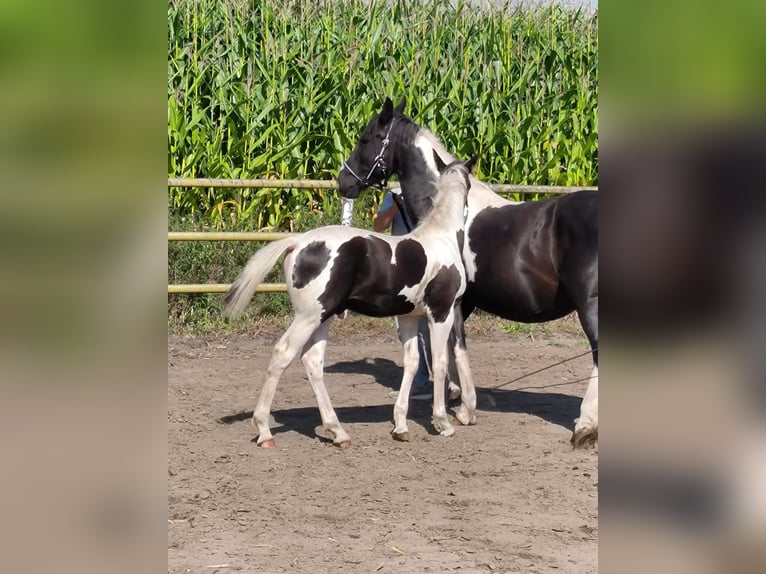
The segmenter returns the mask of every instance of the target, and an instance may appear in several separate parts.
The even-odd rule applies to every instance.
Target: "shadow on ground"
[[[580,397],[559,393],[494,388],[490,389],[478,387],[477,392],[477,410],[482,411],[528,414],[539,417],[551,423],[573,431],[573,422],[579,413]],[[327,373],[336,373],[366,375],[373,377],[377,383],[389,388],[398,389],[400,381],[401,368],[391,360],[380,358],[338,362],[325,368]],[[275,435],[286,432],[293,431],[312,438],[316,436],[315,429],[321,425],[321,419],[317,408],[313,406],[284,409],[271,413],[277,425],[271,432]],[[383,404],[335,408],[336,413],[341,423],[381,423],[393,421],[393,404]],[[408,415],[409,419],[423,425],[431,433],[436,434],[430,423],[432,405],[428,402],[411,401]],[[220,417],[219,422],[227,424],[248,420],[252,417],[253,411],[245,411]]]

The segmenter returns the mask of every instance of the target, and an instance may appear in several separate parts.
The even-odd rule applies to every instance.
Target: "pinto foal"
[[[285,252],[284,273],[294,314],[292,323],[275,346],[253,416],[253,423],[258,429],[257,445],[273,448],[274,442],[269,426],[270,411],[279,378],[302,348],[301,357],[314,393],[325,429],[332,434],[334,444],[345,448],[351,444],[334,411],[323,380],[324,357],[329,328],[334,316],[348,310],[374,317],[398,316],[400,338],[404,351],[404,374],[394,409],[394,438],[409,441],[406,417],[410,388],[418,366],[417,323],[424,315],[429,321],[434,381],[433,425],[442,436],[450,436],[455,432],[446,414],[445,392],[448,338],[453,325],[462,323],[460,300],[466,288],[466,278],[461,256],[465,211],[475,158],[465,163],[456,161],[446,166],[434,151],[434,160],[441,174],[433,210],[412,233],[400,236],[392,236],[344,226],[327,226],[269,244],[254,255],[224,297],[224,315],[233,317],[242,312],[252,297],[257,286]],[[467,356],[456,348],[457,367],[460,375],[462,403],[454,415],[461,424],[475,424],[476,397]]]

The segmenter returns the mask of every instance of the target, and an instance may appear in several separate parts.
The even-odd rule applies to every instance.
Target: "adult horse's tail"
[[[253,296],[257,287],[266,275],[274,266],[282,254],[295,244],[297,237],[290,237],[269,244],[256,252],[236,279],[223,298],[223,314],[230,319],[239,315],[245,308]]]

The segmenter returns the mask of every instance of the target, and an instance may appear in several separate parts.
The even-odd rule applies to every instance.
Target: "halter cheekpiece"
[[[388,169],[383,156],[390,142],[389,137],[395,120],[392,120],[390,125],[382,142],[381,148],[379,152],[375,157],[368,173],[366,177],[362,178],[354,172],[344,159],[343,167],[348,170],[355,179],[366,188],[367,187],[374,186],[384,190],[387,184]],[[377,183],[369,182],[375,170],[379,168],[383,176],[381,181]]]

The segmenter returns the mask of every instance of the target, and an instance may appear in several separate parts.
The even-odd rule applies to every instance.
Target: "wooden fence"
[[[189,188],[259,188],[282,189],[288,188],[307,189],[337,189],[337,182],[333,180],[280,180],[258,179],[219,179],[197,178],[168,178],[168,188],[178,187]],[[273,241],[287,237],[291,233],[267,232],[170,232],[168,234],[168,241]],[[489,184],[494,191],[500,194],[514,193],[521,194],[565,194],[583,190],[597,190],[597,187],[539,186],[530,186],[507,184]],[[168,294],[191,293],[226,293],[230,284],[176,284],[168,286]],[[283,283],[260,284],[256,292],[285,292],[287,286]],[[398,182],[389,182],[388,188],[398,187]]]

